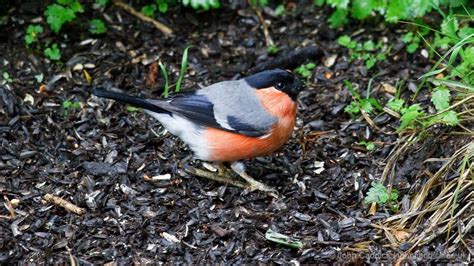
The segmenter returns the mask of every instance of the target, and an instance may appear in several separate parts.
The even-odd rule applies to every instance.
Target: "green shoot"
[[[164,97],[167,98],[169,94],[168,76],[168,74],[166,68],[160,60],[159,62],[159,66],[162,74],[165,81],[164,90]]]
[[[2,76],[3,76],[4,81],[8,83],[12,83],[13,81],[8,72],[3,72]]]
[[[274,44],[272,45],[268,47],[267,46],[267,50],[268,54],[272,54],[273,55],[278,53],[279,52],[279,48],[275,45]]]
[[[191,6],[192,8],[197,10],[200,9],[208,10],[212,8],[213,9],[219,8],[220,6],[220,1],[218,0],[182,0],[183,5],[186,6]]]
[[[68,114],[68,110],[73,109],[71,110],[76,110],[81,108],[81,106],[80,102],[71,101],[67,100],[66,99],[63,103],[64,116],[67,116]]]
[[[181,88],[182,80],[186,71],[188,62],[188,51],[191,46],[187,46],[189,47],[186,47],[183,53],[182,59],[181,62],[181,66],[179,75],[175,90],[175,92],[180,92]]]
[[[375,144],[373,142],[367,141],[360,141],[358,144],[365,147],[367,149],[365,150],[371,151],[375,149]]]
[[[57,0],[57,4],[49,5],[44,13],[47,19],[47,22],[50,26],[54,33],[58,33],[62,27],[65,23],[73,21],[76,17],[76,13],[82,13],[84,10],[82,6],[78,1],[74,0]]]

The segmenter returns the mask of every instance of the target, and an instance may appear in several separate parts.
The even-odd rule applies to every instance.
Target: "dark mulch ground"
[[[252,67],[273,59],[267,52],[258,19],[250,8],[240,10],[228,8],[206,13],[183,9],[172,10],[163,20],[177,32],[174,38],[165,38],[153,28],[113,6],[106,9],[108,32],[96,39],[87,33],[86,22],[66,27],[67,41],[63,41],[62,63],[51,63],[33,49],[27,50],[22,41],[25,24],[39,15],[21,8],[10,14],[10,19],[0,36],[0,69],[9,73],[14,81],[0,87],[0,192],[9,199],[19,199],[15,219],[0,218],[0,262],[70,262],[70,255],[81,263],[117,262],[219,262],[236,263],[260,261],[282,263],[351,261],[342,256],[344,249],[365,242],[372,252],[387,252],[386,241],[376,237],[378,231],[369,225],[389,216],[387,209],[369,216],[362,200],[372,180],[379,178],[386,158],[397,138],[397,134],[384,134],[393,131],[398,122],[384,113],[373,119],[383,132],[374,131],[363,119],[353,120],[342,111],[352,98],[341,82],[346,79],[359,84],[363,94],[371,76],[378,75],[373,82],[373,95],[383,102],[389,97],[380,84],[384,82],[394,85],[399,81],[416,84],[418,75],[429,68],[429,63],[420,54],[406,55],[396,28],[386,28],[378,24],[365,24],[354,38],[382,40],[394,46],[387,59],[369,72],[360,62],[347,62],[347,51],[337,46],[336,38],[343,33],[327,28],[325,10],[300,5],[283,17],[273,17],[268,12],[263,15],[271,21],[271,35],[284,55],[298,47],[316,44],[323,48],[326,56],[339,55],[335,63],[326,68],[318,58],[309,60],[319,63],[314,75],[308,81],[308,89],[301,94],[297,128],[289,144],[272,156],[246,162],[252,175],[279,190],[281,197],[275,200],[262,193],[243,194],[242,190],[187,175],[182,171],[182,164],[190,161],[190,152],[181,141],[166,133],[159,124],[141,112],[128,112],[125,106],[91,97],[83,71],[72,70],[80,63],[92,77],[93,85],[120,88],[132,94],[159,97],[164,80],[155,74],[158,56],[172,71],[172,82],[176,79],[182,52],[186,46],[193,45],[189,53],[189,69],[184,88],[188,90],[222,80],[241,77]],[[395,184],[403,196],[415,181],[413,175],[427,155],[410,158]],[[301,239],[305,246],[298,252],[265,240],[265,232],[269,229]],[[88,210],[83,217],[66,212],[63,208],[46,203],[42,198],[47,192],[60,196]],[[356,143],[365,139],[375,142],[378,148],[371,153]],[[82,108],[63,110],[63,101],[79,101]],[[143,177],[170,174],[171,180],[149,181]],[[34,76],[42,73],[46,87],[41,90]],[[324,162],[324,172],[316,174],[315,162]],[[354,256],[352,262],[371,261]],[[9,214],[2,204],[0,215]],[[172,235],[182,242],[174,243]]]

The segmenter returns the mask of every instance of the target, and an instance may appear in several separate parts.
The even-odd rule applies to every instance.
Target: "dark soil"
[[[362,255],[401,251],[386,248],[378,230],[370,225],[390,216],[390,211],[382,208],[374,215],[367,215],[368,207],[362,203],[371,181],[380,178],[384,163],[398,136],[394,132],[398,121],[385,113],[372,118],[382,131],[375,130],[362,119],[352,119],[342,110],[351,100],[351,95],[343,85],[343,80],[349,80],[359,85],[362,94],[373,76],[372,95],[384,103],[391,95],[384,91],[381,82],[395,85],[401,81],[415,85],[419,76],[431,66],[419,53],[407,55],[399,34],[403,29],[386,27],[378,23],[358,25],[344,32],[329,29],[326,22],[328,12],[309,5],[299,4],[281,18],[264,11],[263,16],[271,22],[270,33],[280,50],[276,56],[268,55],[258,18],[251,8],[236,5],[210,12],[197,12],[187,9],[172,9],[162,20],[176,32],[174,37],[166,38],[156,29],[113,6],[105,8],[106,19],[98,10],[90,11],[76,23],[68,25],[60,35],[48,34],[52,41],[63,44],[61,63],[50,62],[34,47],[26,49],[22,38],[27,24],[42,14],[22,7],[10,11],[0,37],[0,70],[9,73],[13,80],[0,87],[0,193],[7,198],[19,200],[14,219],[0,218],[0,263],[68,263],[73,259],[82,264],[116,261],[120,263],[176,262],[197,263],[213,262],[234,263],[271,262],[288,264],[294,261],[302,263],[327,262],[360,263],[386,259]],[[89,84],[83,70],[73,69],[80,63],[91,77],[93,86],[116,87],[131,94],[159,98],[164,82],[157,68],[158,57],[168,68],[172,85],[176,81],[183,50],[189,45],[193,46],[189,51],[189,67],[184,86],[187,91],[219,81],[245,76],[251,68],[308,45],[316,45],[324,51],[324,58],[307,58],[319,65],[308,80],[308,88],[300,95],[297,128],[291,141],[274,155],[245,162],[253,176],[278,190],[281,198],[274,199],[263,193],[246,193],[242,190],[188,175],[183,170],[183,164],[194,163],[188,148],[178,139],[165,132],[159,123],[140,111],[129,110],[123,105],[91,97]],[[349,34],[361,28],[355,39],[383,40],[394,47],[386,59],[369,72],[361,62],[349,62],[346,49],[338,47],[336,40],[341,34]],[[395,185],[403,196],[416,181],[416,173],[434,152],[426,150],[401,162]],[[300,239],[305,244],[301,250],[293,250],[266,240],[265,232],[269,229]],[[86,209],[86,214],[79,216],[42,200],[46,193],[54,194]],[[97,17],[107,20],[108,31],[100,36],[91,36],[87,30],[87,20]],[[376,149],[370,152],[358,144],[363,139],[376,143]],[[80,102],[81,108],[63,109],[64,101]],[[322,61],[332,55],[338,55],[335,63],[325,67]],[[150,181],[149,177],[171,174],[170,180]],[[357,245],[364,245],[363,253],[348,257],[349,251],[356,251]],[[315,162],[324,162],[324,172],[316,174]],[[0,215],[8,216],[8,209],[1,204]],[[44,74],[44,81],[38,83],[34,77],[39,74]],[[448,150],[441,154],[438,149],[436,156],[449,156]],[[461,140],[452,144],[452,149],[462,144]],[[423,94],[419,100],[430,101]],[[429,249],[437,248],[435,242]]]

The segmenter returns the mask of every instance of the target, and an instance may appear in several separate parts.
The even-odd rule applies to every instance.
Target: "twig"
[[[120,0],[115,0],[114,3],[117,6],[123,9],[141,20],[152,24],[159,30],[165,34],[165,35],[169,36],[173,34],[173,30],[167,26],[160,22],[155,20],[155,19],[148,17],[139,12],[131,6],[125,3]]]
[[[16,217],[15,211],[13,206],[9,199],[4,195],[5,205],[5,206],[9,212],[10,214],[10,218],[13,219]]]
[[[274,43],[270,35],[268,28],[268,26],[264,18],[260,9],[255,5],[254,5],[250,4],[257,15],[260,21],[260,23],[262,26],[263,31],[265,40],[266,47],[270,47],[274,45]]]
[[[251,74],[266,70],[277,68],[292,69],[300,65],[306,61],[309,60],[321,57],[323,53],[322,49],[316,45],[312,45],[307,47],[301,48],[290,52],[283,56],[278,57],[270,61],[265,62],[250,69],[248,74]]]
[[[74,213],[80,215],[84,214],[86,211],[85,209],[81,208],[70,202],[61,198],[48,193],[44,197],[45,200],[49,202],[60,206],[66,209],[66,210]]]

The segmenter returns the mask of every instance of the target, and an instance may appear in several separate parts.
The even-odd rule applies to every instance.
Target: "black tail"
[[[133,106],[141,108],[152,111],[158,113],[168,113],[168,111],[144,99],[139,98],[131,96],[121,93],[110,91],[102,89],[93,89],[92,94],[98,97],[104,98],[111,99],[129,104]]]

